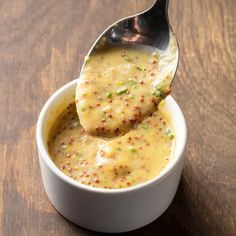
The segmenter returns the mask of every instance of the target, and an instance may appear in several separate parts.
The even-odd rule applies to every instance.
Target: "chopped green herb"
[[[127,87],[123,87],[119,88],[116,92],[117,95],[121,95],[127,92],[128,91]]]
[[[142,70],[142,68],[137,66],[136,69],[140,70],[141,72]]]
[[[160,97],[165,98],[167,94],[165,92],[165,85],[163,81],[160,81],[159,83],[155,85],[153,92],[152,90],[152,95],[157,96],[155,97]]]
[[[171,140],[174,139],[175,135],[174,135],[173,131],[172,131],[168,128],[166,132],[166,134]]]
[[[130,58],[125,58],[127,57],[123,58],[128,62],[132,62],[133,60]]]
[[[106,98],[112,98],[112,93],[111,92],[107,92],[106,96],[108,97]]]
[[[154,95],[156,97],[160,97],[165,98],[166,96],[167,95],[163,92],[157,89],[156,89],[152,91],[152,95]]]
[[[121,151],[121,148],[119,147],[116,149],[119,151]]]
[[[154,96],[159,97],[159,91],[157,90],[158,91],[154,90],[152,92],[153,97]]]
[[[130,145],[129,150],[133,153],[137,152],[137,149],[135,147],[131,146]]]
[[[159,90],[159,96],[164,99],[167,95],[165,92]]]
[[[159,90],[163,90],[165,87],[165,85],[163,81],[160,81],[159,83],[155,85],[155,89]]]
[[[144,129],[148,129],[150,127],[146,124],[143,124],[141,127]]]
[[[133,86],[137,84],[137,83],[134,79],[130,78],[129,77],[127,84],[131,86]]]

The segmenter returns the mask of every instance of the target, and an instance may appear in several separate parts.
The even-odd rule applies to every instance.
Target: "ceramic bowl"
[[[50,128],[55,121],[58,115],[73,101],[74,97],[77,80],[74,80],[61,88],[51,96],[44,106],[38,118],[36,136],[41,172],[44,188],[49,199],[52,204],[65,218],[78,225],[91,230],[109,233],[124,232],[133,230],[148,224],[158,218],[168,207],[172,201],[176,193],[182,171],[184,156],[183,156],[186,140],[186,127],[185,120],[180,108],[174,99],[170,96],[166,97],[165,108],[172,116],[172,128],[175,134],[175,147],[171,160],[168,165],[159,176],[144,183],[131,187],[120,189],[104,189],[87,186],[79,183],[65,175],[58,169],[49,156],[47,146],[47,139]]]

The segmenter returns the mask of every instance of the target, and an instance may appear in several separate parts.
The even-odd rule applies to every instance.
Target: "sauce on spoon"
[[[157,109],[158,105],[170,92],[170,86],[176,66],[176,43],[173,36],[169,43],[169,48],[163,52],[155,50],[147,47],[143,48],[139,48],[109,45],[105,43],[92,53],[86,60],[76,90],[76,104],[77,112],[79,116],[81,124],[86,132],[95,136],[111,137],[123,134],[134,128],[147,117],[152,115]]]

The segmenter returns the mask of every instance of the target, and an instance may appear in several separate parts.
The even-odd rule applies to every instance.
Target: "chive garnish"
[[[124,58],[127,62],[131,62],[134,61],[130,58]]]
[[[123,87],[119,88],[116,92],[117,95],[121,95],[127,92],[128,91],[127,87]]]
[[[171,131],[168,127],[166,133],[166,134],[171,140],[174,139],[175,135],[174,135],[173,131]]]
[[[131,146],[130,145],[129,150],[133,153],[137,152],[137,149],[135,147]]]
[[[166,94],[165,93],[161,91],[156,89],[157,90],[154,90],[152,91],[152,95],[156,97],[160,97],[165,98],[166,96]]]
[[[129,84],[127,85],[133,86],[137,84],[137,83],[134,79],[130,78],[129,78],[127,83]]]
[[[113,93],[109,92],[106,94],[107,98],[112,98],[112,94]]]
[[[153,92],[152,90],[152,95],[156,96],[157,97],[165,98],[167,95],[165,92],[165,83],[164,85],[163,81],[160,81],[159,83],[155,85]]]
[[[148,129],[150,127],[146,124],[143,124],[141,127],[144,129]]]
[[[155,85],[155,89],[159,90],[163,90],[165,86],[163,82],[164,81],[160,81],[159,83]]]

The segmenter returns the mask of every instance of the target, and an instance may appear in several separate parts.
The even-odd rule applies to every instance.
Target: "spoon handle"
[[[156,0],[151,8],[142,15],[146,18],[148,18],[149,24],[153,26],[153,25],[158,24],[158,27],[160,23],[163,27],[169,28],[168,27],[169,23],[168,16],[168,6],[169,0]]]
[[[165,12],[166,16],[167,14],[169,0],[156,0],[154,4],[151,9],[152,10],[158,11],[161,12]]]

